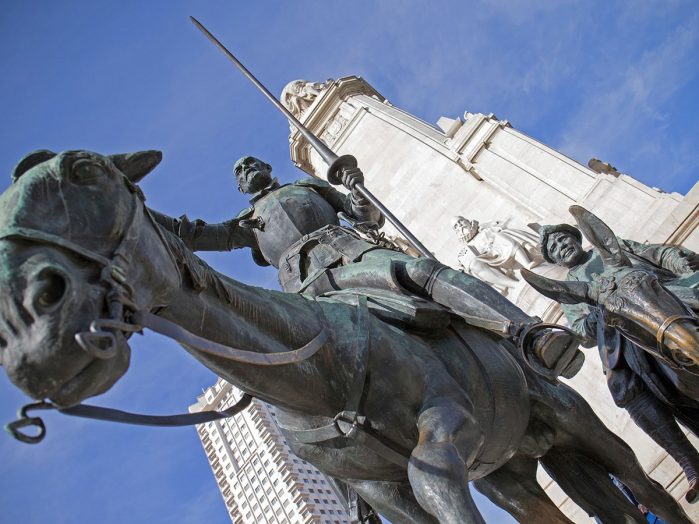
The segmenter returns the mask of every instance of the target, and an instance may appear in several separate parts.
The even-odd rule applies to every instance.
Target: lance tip
[[[196,26],[201,29],[203,27],[202,25],[195,17],[190,15],[189,18],[192,23]]]

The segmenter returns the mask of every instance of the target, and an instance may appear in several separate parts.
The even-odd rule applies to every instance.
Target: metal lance
[[[261,83],[257,79],[229,50],[196,19],[190,16],[191,20],[198,29],[227,56],[227,57],[287,118],[299,131],[329,166],[327,174],[328,181],[335,185],[341,185],[340,173],[343,168],[356,168],[359,164],[353,155],[345,155],[339,156],[310,131]],[[355,189],[378,209],[385,217],[424,257],[436,259],[433,255],[363,184],[356,184]]]

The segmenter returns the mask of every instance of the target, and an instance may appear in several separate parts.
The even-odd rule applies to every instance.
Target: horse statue
[[[275,405],[293,451],[325,473],[345,483],[391,521],[411,523],[483,523],[469,492],[469,481],[522,522],[570,523],[536,482],[537,459],[576,502],[605,522],[645,522],[641,514],[610,484],[608,472],[631,488],[640,501],[670,523],[691,522],[676,501],[644,473],[630,448],[604,426],[584,400],[569,387],[545,380],[529,370],[513,346],[413,298],[415,307],[427,311],[427,323],[380,319],[366,292],[359,290],[342,297],[310,297],[251,287],[215,272],[154,221],[137,184],[154,166],[146,154],[104,156],[86,151],[37,152],[25,157],[14,171],[13,183],[0,199],[0,359],[11,381],[34,399],[50,399],[50,406],[72,410],[85,398],[103,393],[129,369],[129,335],[146,327],[170,333],[197,360],[248,394]]]
[[[597,344],[604,365],[607,383],[615,403],[628,411],[633,420],[681,465],[690,484],[685,497],[690,503],[699,500],[699,454],[676,423],[680,422],[699,438],[699,320],[696,314],[699,309],[699,273],[693,270],[695,254],[683,249],[667,245],[643,245],[616,237],[610,228],[596,216],[578,205],[570,208],[580,231],[566,224],[544,227],[560,229],[567,252],[578,253],[569,264],[561,257],[553,261],[570,268],[569,281],[556,281],[525,271],[523,277],[542,294],[561,303],[570,323],[591,346]],[[580,230],[595,248],[582,252]]]

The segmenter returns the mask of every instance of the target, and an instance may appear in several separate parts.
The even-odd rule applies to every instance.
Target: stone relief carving
[[[328,123],[328,125],[321,135],[321,139],[327,144],[331,144],[335,142],[349,121],[347,117],[342,114],[337,114],[333,120]]]
[[[281,96],[281,101],[293,115],[300,119],[319,95],[328,87],[332,80],[330,79],[324,83],[320,82],[315,82],[299,79],[288,83],[283,90]]]
[[[467,219],[461,216],[455,216],[452,220],[452,227],[462,246],[457,256],[458,269],[487,282],[506,296],[510,292],[521,283],[520,269],[531,269],[540,265],[544,261],[538,246],[538,236],[533,232],[509,227],[506,221],[493,221],[481,223],[474,219]]]
[[[597,173],[608,174],[612,175],[616,177],[620,176],[621,174],[616,167],[612,166],[610,163],[604,162],[596,158],[591,158],[588,162],[588,167]]]

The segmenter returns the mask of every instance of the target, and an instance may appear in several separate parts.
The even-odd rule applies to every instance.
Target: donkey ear
[[[162,152],[155,150],[147,150],[134,153],[110,155],[108,157],[123,174],[133,183],[138,183],[158,165],[162,159]]]
[[[14,169],[11,176],[13,183],[17,181],[22,175],[32,168],[56,156],[56,153],[48,150],[37,150],[27,155],[21,159]]]
[[[551,299],[558,302],[568,304],[591,303],[588,293],[589,287],[588,283],[580,281],[559,281],[547,278],[522,268],[521,273],[522,277],[533,287],[542,294]]]
[[[579,228],[583,234],[598,250],[603,262],[605,268],[610,267],[630,267],[631,263],[622,250],[616,237],[613,232],[603,221],[593,214],[580,206],[574,205],[569,208],[570,213],[574,216]]]

